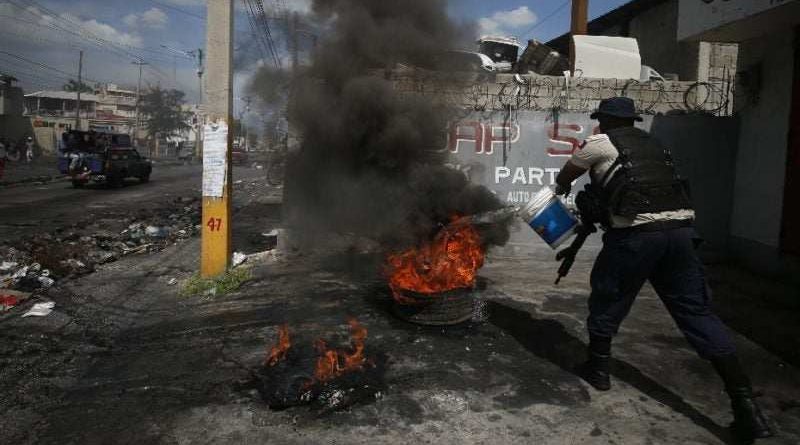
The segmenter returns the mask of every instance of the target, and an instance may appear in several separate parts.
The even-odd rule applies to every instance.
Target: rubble
[[[54,232],[37,234],[5,245],[0,245],[0,290],[9,289],[33,292],[50,288],[59,280],[92,272],[98,266],[115,261],[127,255],[159,251],[168,246],[199,234],[200,199],[191,197],[174,198],[167,206],[138,211],[136,214],[124,213],[107,213],[99,215],[93,214],[71,226],[58,229]]]
[[[31,316],[46,316],[50,314],[55,306],[55,302],[51,302],[39,303],[33,305],[32,308],[22,315],[23,318]]]
[[[18,305],[30,297],[30,293],[2,289],[0,292],[0,311],[5,311],[10,309]]]
[[[234,252],[232,258],[232,263],[233,267],[239,266],[240,265],[246,262],[249,256],[241,252]]]

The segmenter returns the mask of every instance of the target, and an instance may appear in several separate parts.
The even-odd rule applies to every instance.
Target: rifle
[[[559,284],[560,280],[568,274],[575,260],[576,255],[581,248],[588,237],[597,230],[594,224],[583,221],[576,227],[576,236],[570,245],[570,246],[558,252],[555,259],[562,262],[558,270],[558,276],[555,281],[555,285]]]

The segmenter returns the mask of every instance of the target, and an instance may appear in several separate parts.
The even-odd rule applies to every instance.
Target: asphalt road
[[[449,328],[416,326],[392,316],[391,297],[382,277],[382,259],[349,245],[323,244],[316,255],[276,253],[246,262],[253,275],[238,291],[213,297],[179,295],[182,282],[191,279],[198,267],[199,238],[191,238],[153,254],[131,255],[101,266],[93,273],[58,282],[40,299],[55,302],[54,312],[45,317],[21,317],[34,300],[0,314],[0,413],[0,444],[227,444],[260,443],[295,445],[325,443],[364,444],[432,443],[463,444],[729,444],[730,408],[712,368],[696,357],[649,286],[645,287],[615,342],[614,392],[596,393],[571,371],[584,356],[587,283],[596,246],[582,251],[571,274],[557,287],[551,284],[556,267],[551,250],[521,225],[507,246],[493,250],[481,273],[489,285],[479,296],[488,302],[489,320]],[[346,320],[353,315],[368,329],[366,355],[387,358],[381,392],[344,411],[326,414],[308,407],[271,411],[257,390],[266,350],[275,341],[278,325],[290,325],[293,346],[309,348],[320,337],[344,349],[349,346]],[[0,190],[0,235],[34,233],[107,213],[132,212],[143,206],[169,205],[177,197],[199,195],[200,173],[198,167],[171,167],[160,170],[152,183],[119,189],[73,190],[65,183]],[[800,444],[800,372],[738,334],[736,346],[761,395],[760,402],[779,434],[770,444]],[[245,168],[235,171],[235,213],[234,245],[248,253],[266,250],[257,241],[280,224],[280,191],[257,179],[264,171]],[[292,374],[311,373],[311,367],[298,367]]]
[[[84,188],[76,189],[67,181],[57,181],[42,185],[25,185],[14,187],[0,188],[0,243],[38,233],[46,232],[78,222],[92,212],[133,210],[178,197],[191,196],[199,196],[201,184],[201,165],[181,166],[164,166],[156,165],[149,183],[142,184],[130,179],[123,188],[110,188],[103,185],[91,185]],[[248,179],[263,175],[263,170],[243,168],[234,170],[234,179]]]

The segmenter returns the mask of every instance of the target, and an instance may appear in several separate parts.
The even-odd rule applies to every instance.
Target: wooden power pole
[[[572,0],[571,30],[570,47],[570,68],[573,73],[575,72],[575,45],[572,36],[579,35],[587,35],[588,9],[588,0]]]
[[[231,155],[233,132],[233,74],[232,70],[234,9],[233,0],[212,0],[207,2],[207,33],[206,48],[207,52],[206,89],[206,118],[204,126],[203,167],[203,192],[201,258],[201,276],[206,277],[214,277],[225,273],[231,262],[231,220],[232,178]]]

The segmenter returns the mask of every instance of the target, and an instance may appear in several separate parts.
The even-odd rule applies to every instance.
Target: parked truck
[[[126,178],[135,178],[142,182],[148,182],[152,171],[152,165],[149,159],[140,155],[132,145],[130,136],[126,134],[87,132],[74,130],[66,132],[62,135],[62,151],[59,156],[58,165],[59,171],[63,174],[69,175],[74,187],[82,187],[90,182],[105,183],[113,187],[122,186]]]

